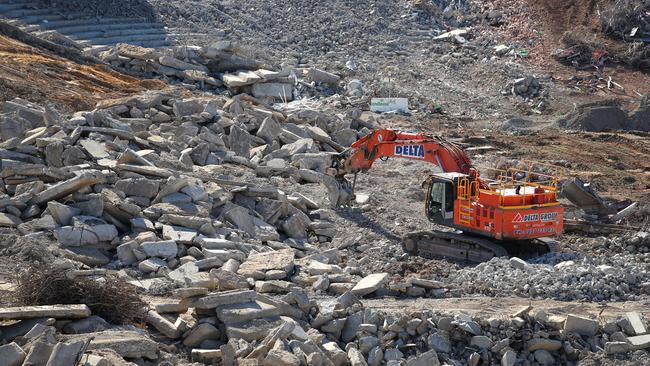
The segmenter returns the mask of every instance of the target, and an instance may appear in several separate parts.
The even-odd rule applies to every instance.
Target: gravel
[[[523,269],[514,268],[509,259],[496,258],[472,268],[461,269],[448,278],[449,284],[469,293],[476,292],[490,292],[497,295],[513,295],[537,298],[547,298],[561,300],[611,301],[630,300],[637,300],[650,293],[649,283],[650,279],[650,255],[615,255],[608,257],[584,257],[563,253],[550,253],[533,260]]]

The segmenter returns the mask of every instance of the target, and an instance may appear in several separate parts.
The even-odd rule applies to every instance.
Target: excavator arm
[[[346,174],[362,172],[370,169],[377,159],[392,157],[424,161],[437,165],[445,172],[456,172],[479,177],[469,158],[459,147],[441,137],[420,133],[410,133],[387,129],[378,129],[369,134],[352,144],[351,148],[340,154],[334,161],[332,166],[335,170],[335,176],[342,178]]]

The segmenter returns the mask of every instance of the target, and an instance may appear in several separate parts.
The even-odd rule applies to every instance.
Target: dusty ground
[[[436,46],[413,37],[379,50],[370,49],[362,42],[353,44],[348,51],[318,50],[318,43],[329,39],[320,39],[302,54],[284,47],[309,43],[279,25],[271,30],[256,26],[244,31],[250,22],[244,22],[232,33],[250,39],[257,37],[277,54],[287,53],[286,60],[328,66],[348,78],[361,77],[371,91],[382,90],[378,79],[390,76],[395,80],[395,90],[408,96],[420,107],[432,103],[441,105],[447,116],[418,112],[410,117],[393,117],[380,120],[383,127],[430,132],[450,138],[467,148],[485,147],[469,153],[477,166],[492,166],[502,159],[537,161],[562,166],[566,177],[578,176],[592,182],[601,195],[610,200],[636,200],[650,203],[650,140],[647,134],[568,132],[549,128],[556,119],[582,103],[614,99],[633,109],[638,102],[638,93],[650,93],[650,78],[647,74],[621,66],[612,66],[602,70],[579,71],[556,62],[549,53],[560,45],[563,32],[578,22],[588,29],[594,28],[591,17],[594,1],[571,2],[567,8],[554,1],[493,1],[492,7],[511,9],[508,25],[491,33],[491,28],[480,28],[475,43],[488,42],[484,50],[448,45]],[[393,275],[438,279],[450,276],[459,268],[472,268],[472,264],[404,257],[400,249],[401,237],[408,232],[434,228],[424,215],[421,183],[436,166],[394,159],[386,162],[378,161],[370,172],[359,176],[357,192],[370,194],[369,204],[337,209],[340,236],[331,247],[350,237],[363,247],[343,254],[348,265],[357,266],[367,273],[387,271]],[[68,112],[92,108],[97,100],[125,95],[159,85],[125,76],[100,66],[80,65],[0,36],[0,101],[20,97],[36,102],[53,102]],[[649,300],[607,304],[483,296],[440,299],[381,298],[364,300],[366,306],[394,312],[434,309],[492,316],[506,316],[529,304],[553,314],[580,313],[613,317],[632,309],[648,313]],[[45,259],[38,255],[40,246],[17,239],[14,233],[4,232],[0,247],[0,298],[11,289],[10,278],[16,261],[26,262]],[[549,92],[544,99],[548,106],[541,115],[532,114],[530,103],[518,97],[500,95],[507,81],[532,73],[542,77],[543,88]],[[491,56],[491,47],[501,43],[527,42],[537,39],[527,46],[531,55],[524,59],[487,62],[482,58]],[[234,5],[228,2],[229,10],[220,16],[233,24],[265,10],[265,6]],[[626,90],[613,90],[596,86],[576,87],[573,76],[595,76],[603,80],[611,77]],[[288,192],[299,191],[325,204],[325,188],[317,184],[296,186],[292,183],[284,187]],[[559,250],[581,250],[583,255],[595,255],[589,248],[571,246],[576,237],[572,234],[558,238],[564,244]],[[241,180],[276,184],[273,179],[255,179],[250,171],[235,169],[228,172]],[[525,116],[533,123],[521,129],[506,128],[504,122],[511,118]],[[362,66],[357,73],[345,71],[341,64],[352,57]],[[270,42],[274,33],[288,33],[279,43]],[[443,61],[440,57],[457,51],[456,61]],[[393,30],[381,36],[379,44],[394,36]],[[180,12],[185,1],[176,1],[172,10]],[[340,22],[339,28],[354,26],[354,22]],[[405,13],[409,9],[405,2],[397,2]],[[208,26],[217,19],[202,19]],[[600,364],[595,358],[585,364]],[[210,2],[217,11],[223,6]],[[534,10],[538,17],[525,13]],[[512,10],[521,4],[521,10]]]

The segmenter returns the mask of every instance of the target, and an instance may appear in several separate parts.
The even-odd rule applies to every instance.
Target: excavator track
[[[546,238],[533,240],[525,242],[512,243],[502,242],[455,232],[431,231],[421,231],[407,234],[403,239],[402,244],[404,251],[410,254],[432,259],[437,258],[450,258],[458,260],[478,263],[487,261],[494,257],[502,257],[512,255],[523,257],[532,257],[558,250],[558,244],[555,240]]]

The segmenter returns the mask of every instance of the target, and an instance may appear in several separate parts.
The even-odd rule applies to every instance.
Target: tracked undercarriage
[[[537,256],[557,250],[557,243],[554,239],[543,238],[524,241],[494,241],[484,237],[480,237],[458,232],[435,231],[422,231],[410,233],[403,238],[402,245],[405,252],[431,259],[436,258],[447,258],[478,263],[487,261],[494,257],[513,256],[528,258]]]

